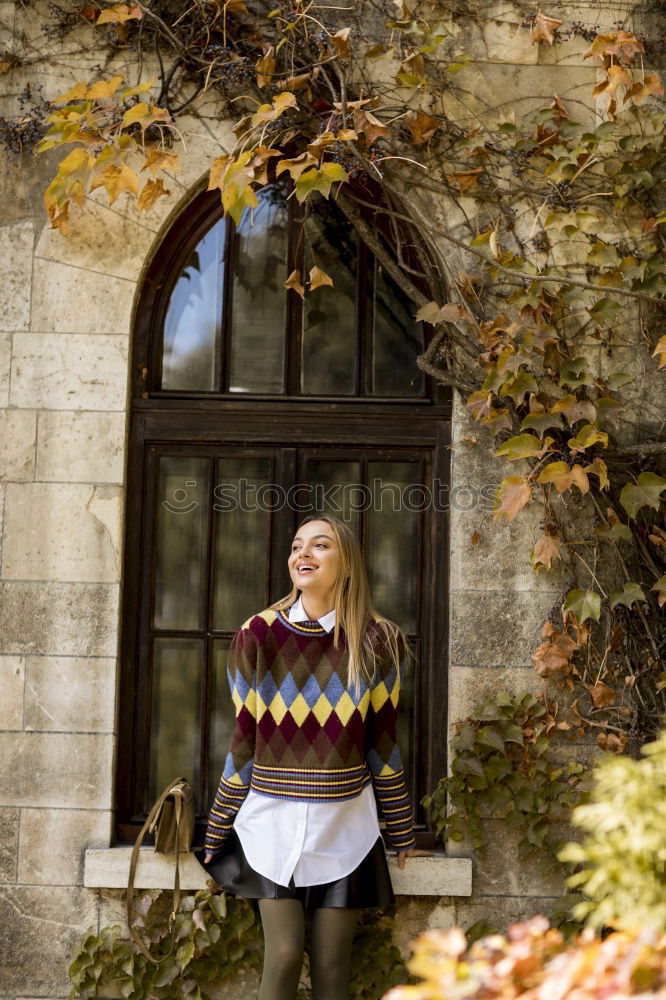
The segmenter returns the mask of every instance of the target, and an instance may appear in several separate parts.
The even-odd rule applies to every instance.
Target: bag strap
[[[154,964],[158,964],[170,955],[175,944],[175,918],[180,899],[179,844],[179,830],[182,812],[182,788],[174,787],[186,779],[178,778],[168,784],[153,806],[134,844],[130,861],[127,893],[126,908],[128,926],[132,939],[141,952]],[[134,895],[134,884],[140,848],[146,833],[154,829],[160,812],[166,800],[172,793],[174,797],[174,806],[176,825],[176,868],[171,913],[169,917],[169,924],[172,929],[172,936],[171,945],[168,952],[159,958],[155,958],[149,951],[132,922],[132,907]]]

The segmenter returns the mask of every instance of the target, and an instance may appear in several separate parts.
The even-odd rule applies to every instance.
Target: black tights
[[[305,947],[305,912],[299,899],[259,899],[259,906],[265,941],[265,958],[258,1000],[296,1000]],[[314,1000],[350,1000],[349,986],[351,973],[351,948],[360,910],[340,907],[321,907],[314,910],[312,915],[310,961],[310,975]]]

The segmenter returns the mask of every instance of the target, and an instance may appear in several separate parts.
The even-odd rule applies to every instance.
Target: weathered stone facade
[[[68,992],[67,963],[84,930],[121,918],[121,892],[83,888],[84,851],[111,844],[115,741],[129,372],[131,367],[133,310],[142,272],[169,225],[203,182],[207,161],[231,146],[230,123],[218,120],[215,104],[208,98],[178,125],[187,145],[183,171],[169,183],[173,194],[140,218],[123,196],[110,208],[98,190],[75,212],[68,239],[47,227],[41,193],[53,174],[56,153],[19,165],[2,163],[0,184],[0,997],[64,997]],[[563,590],[556,575],[534,576],[527,557],[540,531],[537,523],[493,524],[487,512],[462,500],[452,509],[450,529],[449,717],[452,724],[485,693],[503,689],[537,690],[541,685],[529,661],[548,610]],[[529,45],[527,32],[498,5],[497,14],[464,43],[478,62],[466,73],[472,112],[519,93],[588,101],[596,70],[581,58],[585,43],[578,38],[557,49]],[[409,940],[423,927],[467,926],[481,919],[499,924],[545,910],[562,889],[514,861],[511,837],[494,822],[492,856],[474,865],[473,897],[399,897],[395,939],[406,954]],[[489,440],[456,402],[454,418],[453,486],[481,489],[502,479],[502,461],[489,459]],[[49,47],[39,32],[40,4],[0,3],[0,48]],[[87,65],[72,63],[60,43],[54,43],[41,81],[49,98],[96,71],[94,51]],[[593,24],[610,24],[635,4],[591,4],[566,13]],[[17,114],[16,93],[32,73],[27,65],[0,97],[0,114]],[[648,379],[636,400],[636,412],[648,418],[656,396]],[[253,983],[238,984],[238,997],[252,995]],[[631,366],[646,362],[629,348]]]

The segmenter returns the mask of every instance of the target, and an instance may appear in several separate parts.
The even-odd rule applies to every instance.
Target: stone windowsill
[[[396,895],[455,896],[472,896],[472,863],[470,859],[449,857],[442,853],[436,853],[432,856],[408,858],[404,869],[399,869],[394,854],[387,857],[393,888]],[[84,887],[120,889],[127,887],[131,847],[119,846],[105,849],[88,849],[85,854]],[[157,853],[150,847],[141,848],[135,882],[136,888],[161,888],[168,889],[173,887],[175,859]],[[191,854],[181,860],[180,871],[181,888],[185,890],[204,889],[209,876]]]

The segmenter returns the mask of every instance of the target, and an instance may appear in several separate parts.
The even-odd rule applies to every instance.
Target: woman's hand
[[[212,852],[207,852],[205,855],[204,859],[206,864],[210,863],[212,860],[214,856]]]
[[[405,866],[405,860],[407,857],[426,856],[433,856],[435,852],[412,848],[410,849],[397,852],[397,861],[399,868],[403,869]]]

